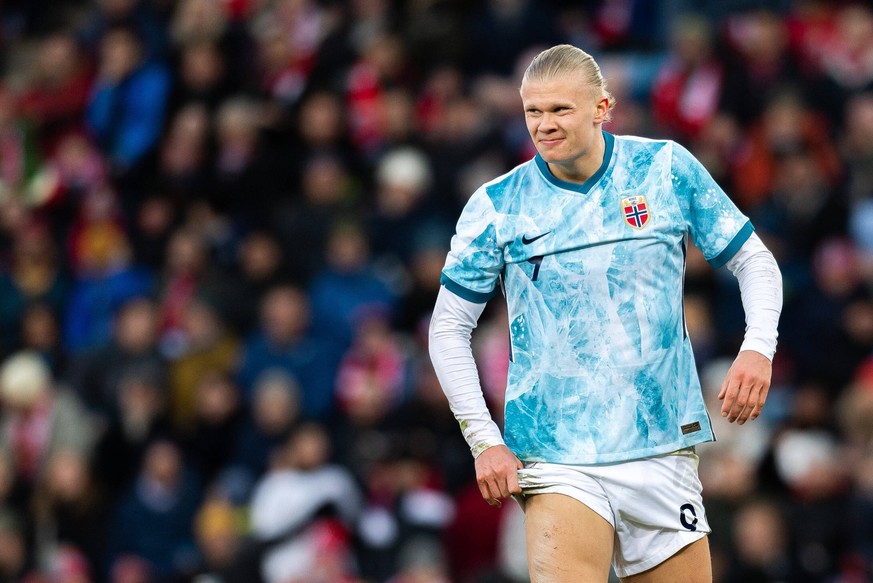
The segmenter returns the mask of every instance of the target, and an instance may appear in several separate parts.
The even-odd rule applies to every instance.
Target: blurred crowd
[[[687,324],[720,441],[699,447],[717,581],[725,583],[859,583],[873,580],[873,9],[865,2],[814,0],[591,0],[3,0],[0,17],[0,583],[520,583],[526,581],[522,516],[514,503],[493,510],[478,496],[471,457],[427,359],[426,331],[454,221],[474,188],[533,156],[518,97],[520,74],[537,51],[563,41],[595,54],[619,103],[607,131],[678,140],[697,156],[753,222],[783,268],[786,300],[770,398],[760,420],[740,428],[721,422],[716,393],[745,330],[736,280],[689,251],[686,290]],[[499,420],[508,353],[505,315],[498,299],[489,305],[474,337],[486,397]]]

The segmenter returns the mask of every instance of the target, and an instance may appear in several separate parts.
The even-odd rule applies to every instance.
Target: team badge
[[[626,223],[632,227],[638,229],[643,229],[649,220],[650,214],[645,196],[639,195],[622,198],[620,202],[624,217]]]

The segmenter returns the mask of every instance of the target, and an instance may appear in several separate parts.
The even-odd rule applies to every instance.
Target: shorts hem
[[[619,578],[623,578],[639,574],[657,566],[676,554],[684,548],[710,534],[710,531],[699,531],[688,533],[689,536],[678,541],[678,544],[671,545],[663,549],[658,553],[644,561],[638,562],[623,568],[613,565],[614,570]]]
[[[612,528],[615,529],[614,517],[611,512],[602,510],[594,507],[590,502],[585,500],[579,494],[580,490],[570,487],[565,487],[554,485],[540,488],[532,488],[523,490],[521,500],[516,499],[524,511],[524,497],[540,494],[559,494],[567,496],[577,501],[593,511],[609,523]]]

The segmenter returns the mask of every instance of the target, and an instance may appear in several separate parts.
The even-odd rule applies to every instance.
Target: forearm
[[[499,428],[492,419],[483,395],[470,341],[472,333],[485,305],[468,302],[441,286],[432,317],[429,333],[429,352],[435,371],[455,417],[458,421],[464,436],[475,457],[490,446],[504,444]]]
[[[738,280],[745,315],[746,325],[745,337],[740,350],[754,350],[772,360],[776,350],[777,338],[777,326],[782,307],[783,296],[782,291],[782,277],[774,257],[754,233],[726,265]]]

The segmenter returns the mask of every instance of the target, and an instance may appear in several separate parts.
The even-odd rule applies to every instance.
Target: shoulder
[[[85,411],[83,410],[81,400],[73,390],[65,385],[59,383],[56,390],[54,404],[56,412],[63,415],[72,416],[84,415]]]
[[[640,153],[647,152],[652,153],[671,152],[679,145],[672,140],[648,138],[640,136],[630,135],[615,135],[615,150],[624,155],[634,156]]]
[[[504,213],[511,212],[512,204],[518,201],[518,189],[523,188],[536,188],[538,184],[544,181],[537,168],[533,158],[514,167],[509,171],[483,184],[471,197],[471,201],[478,199],[479,204],[487,204],[491,206],[498,212]]]
[[[702,165],[687,148],[680,143],[669,139],[653,139],[636,136],[616,136],[616,149],[621,157],[633,159],[638,166],[642,158],[650,159],[654,164],[657,159],[664,165],[669,165],[675,171],[681,172],[696,170]]]

